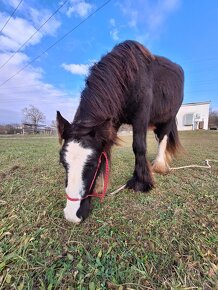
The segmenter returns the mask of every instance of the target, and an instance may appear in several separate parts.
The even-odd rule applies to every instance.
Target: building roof
[[[182,104],[182,106],[191,106],[200,105],[209,104],[212,102],[210,101],[206,101],[204,102],[200,102],[190,103]]]

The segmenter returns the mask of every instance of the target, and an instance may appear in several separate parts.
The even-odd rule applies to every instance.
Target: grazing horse
[[[60,161],[66,170],[66,184],[67,202],[64,213],[67,220],[77,223],[86,218],[90,211],[90,197],[86,198],[93,190],[100,192],[104,182],[105,161],[103,157],[98,173],[96,169],[101,153],[105,151],[109,160],[112,145],[116,143],[118,128],[124,123],[133,125],[133,151],[135,155],[135,166],[132,178],[126,183],[126,187],[135,191],[146,192],[153,188],[154,184],[149,164],[146,157],[146,137],[149,126],[153,129],[159,143],[157,156],[153,163],[153,172],[166,173],[169,169],[169,162],[172,156],[178,151],[180,144],[177,131],[176,120],[176,115],[182,103],[183,98],[184,76],[182,68],[178,65],[163,57],[153,55],[142,45],[135,41],[126,41],[116,46],[97,63],[93,65],[86,80],[85,87],[81,94],[80,103],[72,123],[65,120],[57,111],[57,123],[60,142],[64,141],[60,154]]]

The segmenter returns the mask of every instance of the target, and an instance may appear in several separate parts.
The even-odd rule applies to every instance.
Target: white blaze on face
[[[68,181],[66,189],[66,193],[72,198],[76,198],[81,199],[84,194],[84,184],[82,178],[82,173],[89,156],[91,155],[93,151],[87,148],[83,148],[81,144],[74,141],[70,141],[66,147],[65,160],[68,165],[68,171],[67,175]],[[81,201],[72,201],[68,200],[64,211],[65,218],[69,221],[76,223],[80,223],[81,219],[77,217],[76,214],[80,206]]]

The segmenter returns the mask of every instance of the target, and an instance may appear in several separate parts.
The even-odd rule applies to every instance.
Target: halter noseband
[[[106,194],[108,182],[109,176],[109,164],[108,160],[107,153],[103,151],[99,157],[98,162],[95,173],[89,188],[89,193],[96,179],[96,177],[100,167],[102,159],[102,155],[105,159],[105,169],[104,184],[104,188],[102,193],[100,193],[92,192],[92,193],[85,196],[86,197],[78,198],[71,198],[67,193],[66,195],[68,200],[73,201],[78,201],[83,200],[89,197],[96,197],[100,198],[100,202],[102,202]]]

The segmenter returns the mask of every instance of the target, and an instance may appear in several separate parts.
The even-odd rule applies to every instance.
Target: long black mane
[[[135,82],[142,64],[147,65],[155,58],[147,49],[137,42],[133,41],[126,41],[116,46],[110,53],[109,53],[102,57],[100,61],[92,66],[86,81],[85,87],[81,94],[81,98],[80,105],[74,120],[74,124],[83,120],[85,126],[85,120],[89,120],[89,125],[97,125],[102,123],[103,121],[112,117],[114,122],[123,117],[123,110],[125,106],[126,98],[131,92],[132,87]]]

